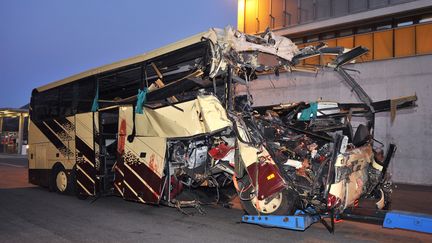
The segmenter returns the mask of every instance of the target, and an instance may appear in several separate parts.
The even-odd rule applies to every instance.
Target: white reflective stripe
[[[64,130],[65,134],[71,138],[73,137],[70,135],[68,130],[66,129],[65,128],[62,124],[61,124],[55,119],[53,119],[53,122],[57,123],[60,127]]]
[[[88,158],[83,160],[88,163],[93,167],[95,167],[95,166]],[[84,155],[84,157],[85,157],[85,156]]]
[[[79,165],[76,165],[79,170],[81,170],[86,177],[93,182],[94,185],[95,182]]]
[[[85,157],[84,161],[88,163],[93,167],[95,167],[95,165],[83,154],[78,150],[78,152],[80,152],[82,154],[83,158]]]
[[[156,196],[154,197],[159,198],[159,195],[155,192],[154,191],[147,183],[147,181],[146,183],[144,179],[143,181],[143,178],[138,175],[127,163],[123,164],[140,180],[140,181]]]
[[[123,194],[122,190],[118,187],[116,183],[114,183],[114,185],[120,194],[123,196]]]
[[[77,179],[77,183],[81,186],[81,188],[85,190],[88,195],[94,195],[88,191]]]
[[[123,177],[124,175],[124,174],[116,164],[115,168]]]
[[[123,182],[134,194],[141,202],[145,203],[145,201],[140,197],[138,195],[134,189],[133,191],[133,188],[124,180]]]
[[[63,139],[58,135],[60,134],[58,134],[53,130],[52,129],[46,122],[43,122],[43,123],[48,130],[52,132],[51,133],[55,135],[62,143],[65,147],[68,147],[68,144],[65,144]]]

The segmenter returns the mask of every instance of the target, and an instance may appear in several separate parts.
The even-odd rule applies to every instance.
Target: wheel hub
[[[252,199],[252,203],[253,205],[257,210],[258,211],[262,213],[270,214],[274,212],[281,206],[282,200],[282,192],[278,192],[274,197],[262,200],[258,200],[256,196]]]
[[[56,184],[57,188],[60,192],[64,192],[66,190],[67,186],[67,176],[65,172],[63,171],[61,171],[57,174],[56,179]]]

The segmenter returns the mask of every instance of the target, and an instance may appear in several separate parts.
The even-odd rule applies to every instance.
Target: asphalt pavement
[[[66,196],[51,192],[46,189],[28,184],[27,179],[27,160],[22,157],[6,156],[0,155],[0,242],[294,242],[298,241],[315,242],[432,242],[432,235],[408,231],[385,229],[378,225],[347,221],[337,224],[335,233],[331,235],[323,225],[316,223],[304,232],[300,232],[274,228],[266,228],[254,225],[239,223],[243,212],[237,209],[228,209],[221,206],[204,206],[205,214],[201,215],[194,209],[186,209],[192,216],[184,215],[176,209],[163,206],[154,206],[125,201],[118,197],[103,197],[93,201],[92,199],[80,200],[72,196]],[[427,190],[423,194],[430,196],[431,192]],[[430,210],[425,205],[424,210]]]

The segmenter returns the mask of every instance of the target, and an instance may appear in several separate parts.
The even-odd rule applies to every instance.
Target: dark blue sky
[[[161,0],[157,1],[133,0],[76,0],[70,1],[48,0],[0,0],[0,107],[18,107],[28,103],[32,89],[47,83],[52,82],[95,67],[113,62],[154,49],[206,30],[211,27],[223,27],[227,25],[236,26],[237,0]]]

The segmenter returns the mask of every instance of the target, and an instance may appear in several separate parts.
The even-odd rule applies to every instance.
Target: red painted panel
[[[153,203],[158,203],[161,195],[162,179],[156,174],[145,164],[140,162],[138,157],[134,154],[129,151],[123,155],[123,171],[124,175],[123,179],[124,183],[126,182],[138,196],[146,202]]]
[[[251,180],[253,186],[256,188],[257,171],[258,173],[258,199],[261,200],[266,198],[281,190],[286,187],[286,184],[279,172],[278,168],[274,164],[263,162],[265,163],[255,163],[247,167],[247,170]]]

